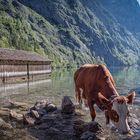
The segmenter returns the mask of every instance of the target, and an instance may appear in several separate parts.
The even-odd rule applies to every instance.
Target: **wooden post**
[[[27,78],[29,81],[30,76],[29,78],[29,64],[27,64]]]
[[[4,64],[3,67],[3,78],[2,79],[4,85],[5,83],[5,75],[4,71],[5,73]]]

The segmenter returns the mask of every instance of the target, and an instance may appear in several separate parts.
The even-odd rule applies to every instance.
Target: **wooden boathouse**
[[[42,79],[46,78],[46,76],[50,75],[51,71],[51,62],[53,61],[46,59],[48,58],[43,57],[38,54],[34,52],[30,52],[19,50],[10,49],[4,48],[0,48],[0,83],[11,82],[19,82],[23,81],[32,80]]]

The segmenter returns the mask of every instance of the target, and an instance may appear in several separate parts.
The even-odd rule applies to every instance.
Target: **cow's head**
[[[117,128],[120,133],[125,134],[130,133],[130,128],[128,124],[128,120],[127,119],[129,115],[129,108],[128,104],[132,104],[135,97],[135,92],[133,92],[128,95],[126,96],[118,96],[111,101],[110,101],[107,99],[101,94],[99,95],[99,99],[104,106],[105,106],[107,110],[106,111],[106,119],[108,119],[107,123],[108,122],[109,124],[109,118],[112,122]]]

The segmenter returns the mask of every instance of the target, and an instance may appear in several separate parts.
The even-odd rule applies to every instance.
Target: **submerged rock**
[[[61,108],[63,113],[69,114],[74,113],[75,109],[74,105],[70,98],[68,96],[64,96],[62,100]]]

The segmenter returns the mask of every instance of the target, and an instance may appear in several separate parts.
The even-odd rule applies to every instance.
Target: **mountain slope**
[[[112,15],[116,18],[119,23],[130,31],[134,34],[139,35],[139,40],[140,38],[140,24],[139,26],[140,22],[140,6],[138,2],[136,1],[138,0],[110,0],[106,1],[104,0],[100,0],[102,4],[111,14],[112,12]]]
[[[74,66],[79,65],[85,63],[105,63],[108,65],[130,65],[135,64],[139,62],[140,50],[139,40],[127,29],[119,23],[117,19],[107,8],[104,3],[100,2],[97,0],[93,1],[89,0],[39,0],[41,1],[35,0],[0,0],[0,29],[2,29],[0,36],[0,47],[12,47],[17,49],[21,49],[35,51],[43,55],[46,55],[55,62],[52,64],[55,66]]]

